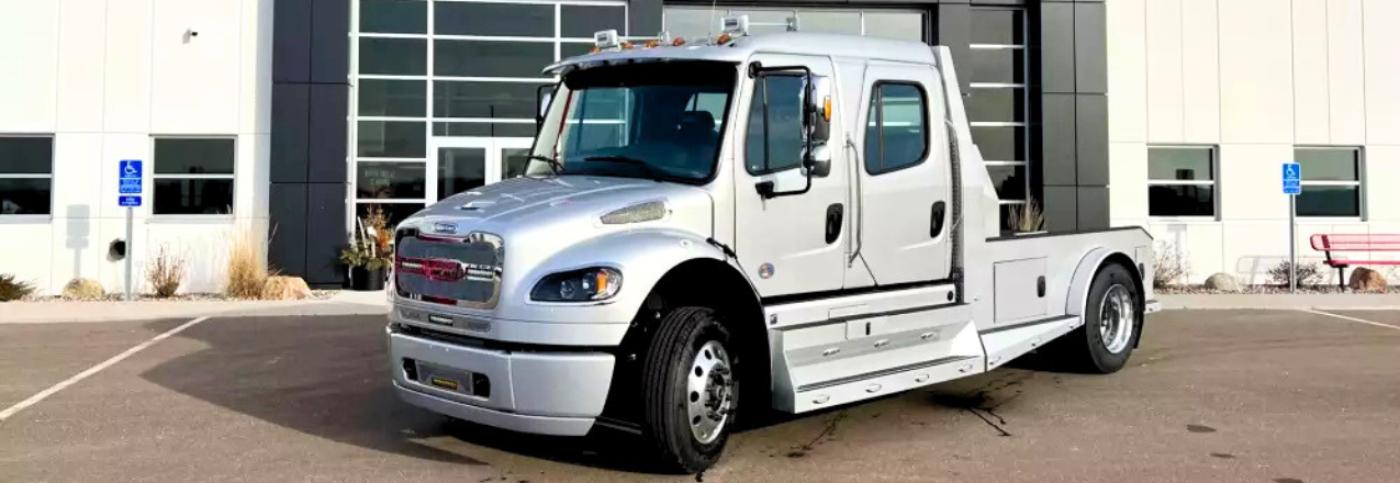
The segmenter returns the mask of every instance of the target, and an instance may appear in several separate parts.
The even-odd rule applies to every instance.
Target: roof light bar
[[[722,33],[732,36],[747,36],[749,32],[750,23],[748,15],[739,15],[737,16],[727,16],[722,18]]]
[[[610,29],[595,32],[594,36],[595,47],[600,50],[621,50],[621,43],[616,29]]]

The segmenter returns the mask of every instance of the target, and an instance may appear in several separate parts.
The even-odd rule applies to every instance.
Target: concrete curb
[[[178,318],[186,319],[200,317],[293,316],[379,315],[387,314],[387,303],[382,292],[337,294],[325,300],[289,301],[180,301],[86,302],[68,301],[8,302],[0,305],[0,324],[80,323],[87,322],[110,322]]]
[[[1163,294],[1156,297],[1164,310],[1300,310],[1306,309],[1327,311],[1396,310],[1400,310],[1400,294],[1201,294],[1167,295]]]

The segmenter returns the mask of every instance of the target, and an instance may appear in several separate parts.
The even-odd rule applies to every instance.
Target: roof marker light
[[[745,36],[749,35],[749,28],[750,24],[748,15],[739,15],[737,16],[727,16],[722,18],[722,34],[728,34],[730,37]]]
[[[621,43],[617,31],[618,30],[612,29],[595,32],[594,36],[595,47],[600,50],[621,49]]]

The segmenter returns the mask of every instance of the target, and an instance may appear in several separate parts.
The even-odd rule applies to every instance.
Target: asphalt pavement
[[[697,478],[714,481],[1393,481],[1400,472],[1400,311],[1313,312],[1295,311],[1176,311],[1150,315],[1143,343],[1124,370],[1109,377],[1056,372],[1028,364],[861,404],[773,421],[735,435],[721,464]],[[0,420],[0,480],[7,481],[447,481],[464,482],[694,480],[698,477],[647,474],[627,435],[600,431],[586,438],[554,438],[515,434],[447,420],[398,402],[387,387],[382,316],[330,316],[210,318],[134,352],[125,352],[186,322],[180,319],[66,324],[0,324],[0,411],[30,399],[30,404]],[[64,388],[32,402],[33,396],[66,381]],[[97,364],[101,369],[73,380]]]

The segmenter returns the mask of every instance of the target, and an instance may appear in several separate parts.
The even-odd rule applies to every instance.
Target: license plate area
[[[417,383],[437,389],[464,395],[486,398],[490,398],[490,380],[486,375],[479,373],[449,367],[409,358],[404,358],[403,363],[405,377]]]

